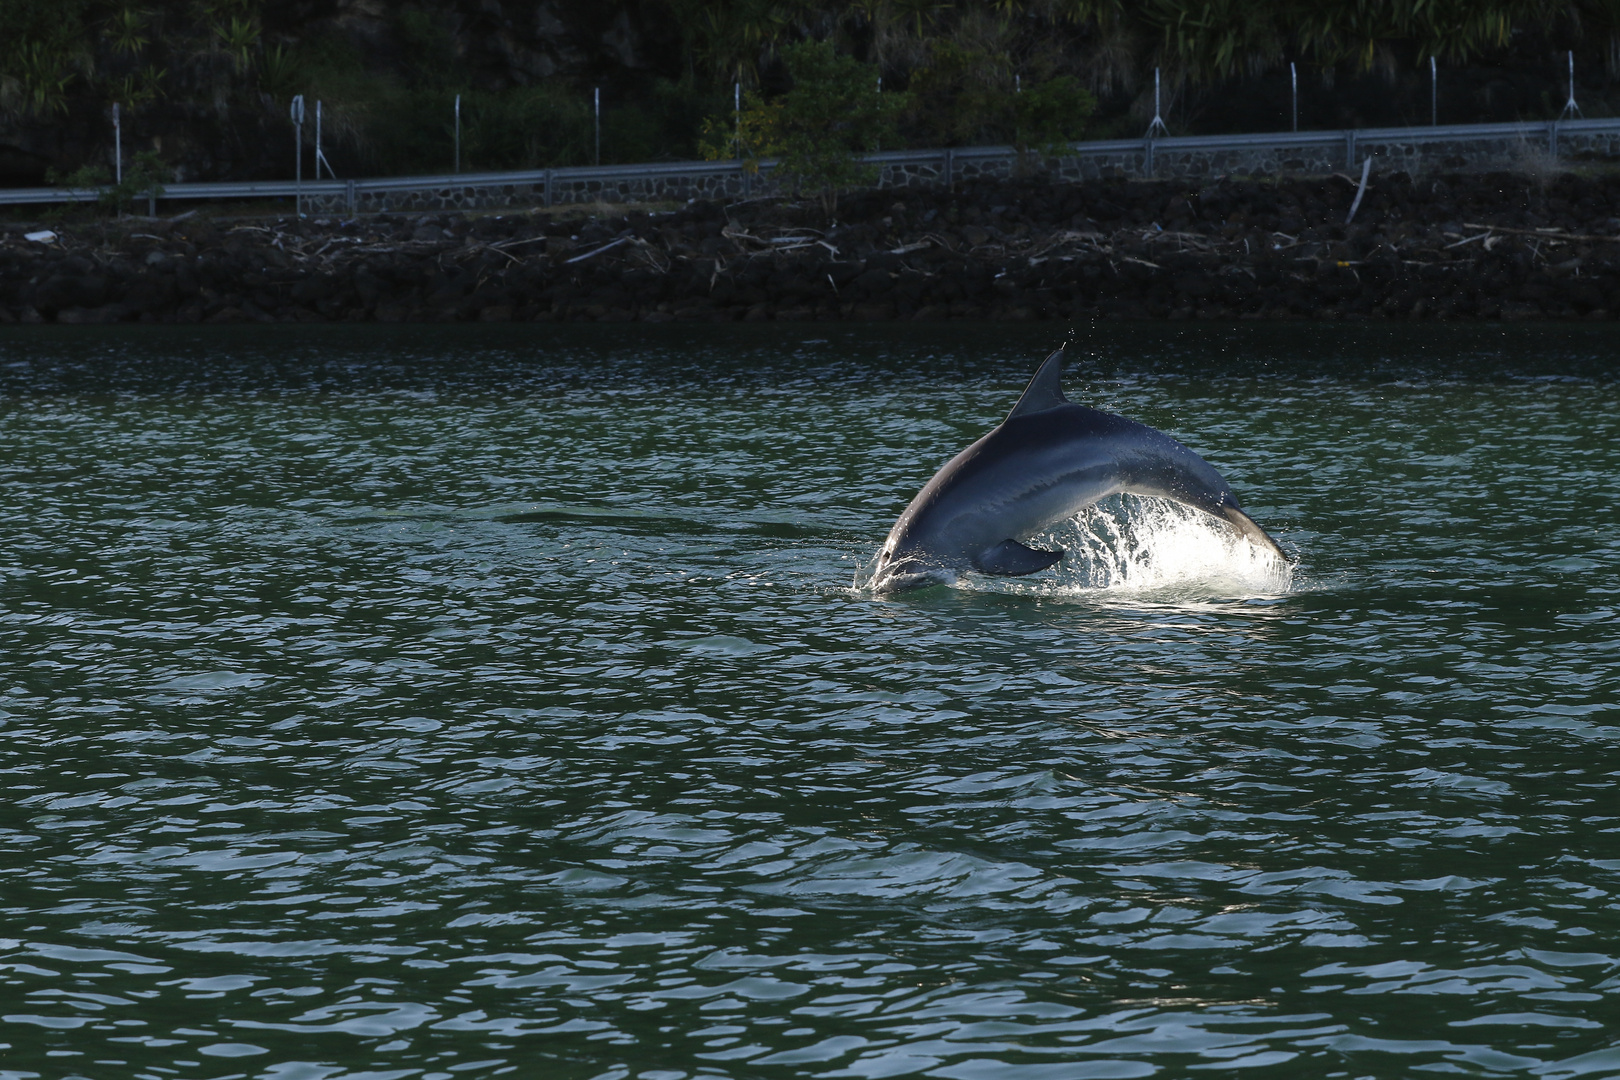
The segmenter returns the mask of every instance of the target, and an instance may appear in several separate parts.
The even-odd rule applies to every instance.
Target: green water
[[[1103,359],[1070,378],[1070,395],[1171,431],[1214,462],[1298,563],[1289,576],[1258,573],[1211,532],[1149,504],[1116,502],[1066,530],[1071,559],[1036,583],[975,583],[884,599],[850,588],[904,504],[939,464],[1000,418],[1061,328],[666,330],[9,332],[0,339],[0,1078],[789,1077],[1110,1078],[1114,1077],[1620,1076],[1620,625],[1618,618],[1620,391],[1612,330],[1325,327],[1102,330]]]

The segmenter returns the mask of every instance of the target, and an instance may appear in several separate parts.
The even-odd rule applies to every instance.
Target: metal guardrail
[[[217,182],[168,184],[152,202],[301,197],[342,198],[351,212],[363,194],[528,185],[541,188],[548,205],[555,187],[579,182],[629,180],[659,177],[748,175],[739,161],[701,161],[555,168],[551,169],[339,180]],[[1620,118],[1587,120],[1168,137],[1080,142],[1070,144],[1071,157],[1082,157],[1143,153],[1149,174],[1155,154],[1204,151],[1345,146],[1347,166],[1354,164],[1358,146],[1399,141],[1410,144],[1459,143],[1505,138],[1540,143],[1556,156],[1560,137],[1608,133],[1620,135]],[[988,146],[883,152],[863,156],[871,164],[939,166],[948,178],[958,163],[1009,158],[1017,152],[1010,146]],[[0,206],[97,201],[101,189],[32,188],[0,189]],[[776,163],[770,160],[759,162],[760,171],[768,173]]]

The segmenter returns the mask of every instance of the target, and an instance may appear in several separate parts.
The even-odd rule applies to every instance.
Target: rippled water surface
[[[940,463],[1001,418],[1059,329],[441,330],[20,333],[0,337],[0,1079],[55,1078],[898,1077],[1035,1080],[1200,1076],[1620,1076],[1620,557],[1620,391],[1612,330],[1360,329],[1335,327],[1099,331],[1100,360],[1071,375],[1070,395],[1169,430],[1216,463],[1298,565],[1268,578],[1198,520],[1119,500],[1056,532],[1072,557],[1046,576],[878,598],[849,587],[905,503]]]

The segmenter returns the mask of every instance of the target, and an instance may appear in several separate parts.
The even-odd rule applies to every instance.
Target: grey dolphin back
[[[1119,489],[1127,492],[1168,498],[1191,505],[1231,524],[1242,536],[1286,562],[1287,556],[1273,538],[1240,507],[1238,500],[1223,477],[1196,453],[1173,438],[1136,421],[1124,421],[1154,441],[1161,441],[1170,449],[1172,481],[1164,485],[1141,477],[1138,483],[1125,482]],[[1004,422],[1045,411],[1069,403],[1060,386],[1066,351],[1061,347],[1045,359]],[[1010,557],[1004,561],[1011,566],[1034,565],[1034,559]],[[1188,478],[1202,479],[1206,490],[1198,491],[1185,486]],[[1019,575],[1046,568],[1036,565],[1034,570],[1006,570],[985,572]],[[989,550],[999,553],[1004,545]],[[1180,462],[1173,460],[1184,455]]]
[[[1073,405],[1062,392],[1061,382],[1066,352],[1062,347],[1045,358],[1003,424],[1062,408],[1085,416],[1088,422],[1104,421],[1116,429],[1116,434],[1136,444],[1134,468],[1122,461],[1118,491],[1167,498],[1199,509],[1232,525],[1244,538],[1286,561],[1286,556],[1271,537],[1241,509],[1238,498],[1218,471],[1178,440],[1139,422]],[[979,553],[971,561],[981,572],[999,576],[1022,576],[1043,570],[1059,561],[1064,553],[1034,550],[1010,538]]]
[[[1164,433],[1133,421],[1128,422],[1140,432],[1140,438],[1157,453],[1143,454],[1137,468],[1123,468],[1118,490],[1126,493],[1164,498],[1193,507],[1230,524],[1244,538],[1286,562],[1287,557],[1280,547],[1241,507],[1240,500],[1220,473],[1193,450]]]

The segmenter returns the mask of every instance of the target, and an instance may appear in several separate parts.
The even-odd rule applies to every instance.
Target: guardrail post
[[[1150,136],[1144,139],[1144,173],[1147,178],[1152,178],[1154,174],[1154,153],[1153,140]]]
[[[952,149],[948,148],[942,151],[942,173],[944,185],[947,190],[953,189],[954,185],[953,153]]]
[[[740,164],[739,167],[742,173],[743,185],[743,193],[745,198],[752,198],[752,174],[745,165]]]
[[[1354,129],[1345,130],[1346,150],[1346,168],[1355,168],[1355,157],[1356,133]]]
[[[554,170],[549,168],[545,171],[544,186],[544,206],[550,208],[553,204],[553,182]]]
[[[1432,54],[1430,58],[1431,78],[1431,127],[1438,127],[1437,89],[1437,66],[1436,59]]]
[[[356,182],[352,179],[345,181],[345,201],[348,214],[353,215],[356,209]]]

